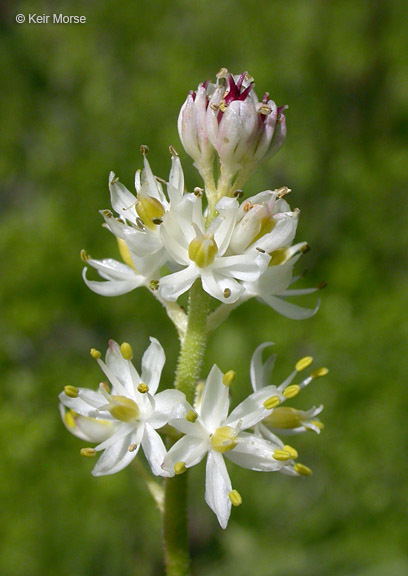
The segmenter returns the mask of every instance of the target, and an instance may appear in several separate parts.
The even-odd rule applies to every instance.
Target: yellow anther
[[[289,385],[283,392],[283,396],[288,399],[295,397],[300,391],[300,386],[298,385]]]
[[[230,370],[226,372],[223,377],[223,384],[228,387],[232,384],[235,379],[236,375],[235,371],[231,370]]]
[[[310,420],[309,423],[313,425],[319,429],[319,430],[323,430],[324,428],[324,423],[318,420]],[[308,430],[307,424],[306,422],[305,426]]]
[[[178,475],[183,474],[186,470],[185,462],[179,461],[174,464],[174,471],[176,475]]]
[[[242,503],[242,498],[240,494],[237,490],[233,489],[235,490],[230,491],[228,495],[229,498],[232,504],[232,505],[236,507],[241,505]]]
[[[64,387],[64,391],[67,396],[71,398],[77,398],[79,393],[79,392],[78,388],[72,385],[67,385]]]
[[[197,420],[198,416],[198,414],[193,410],[189,410],[186,415],[186,420],[193,423]]]
[[[272,455],[275,460],[280,461],[286,461],[290,459],[291,459],[291,454],[287,451],[280,449],[276,449],[273,453]]]
[[[74,413],[70,410],[66,412],[64,416],[65,424],[66,424],[68,428],[74,428],[76,427],[76,423],[74,415]]]
[[[288,253],[286,248],[280,248],[280,249],[273,251],[275,252],[270,253],[271,259],[269,262],[269,266],[273,266],[282,264],[283,263],[287,260],[287,253]]]
[[[111,396],[111,403],[107,409],[109,410],[113,417],[123,422],[129,422],[133,421],[137,419],[140,413],[139,408],[135,401],[127,397],[118,395],[119,396]]]
[[[218,452],[223,453],[232,450],[237,444],[236,440],[237,434],[234,429],[228,426],[223,426],[216,429],[215,433],[211,437],[211,443],[214,450]]]
[[[117,238],[118,246],[120,255],[124,263],[133,269],[135,269],[135,267],[130,254],[128,247],[126,243],[123,239],[119,238]]]
[[[260,114],[265,115],[269,115],[272,111],[271,107],[270,106],[266,104],[263,104],[259,107],[258,112]]]
[[[90,257],[88,253],[83,249],[82,249],[80,253],[80,256],[81,260],[85,262],[90,259]]]
[[[299,475],[303,476],[307,476],[312,475],[312,470],[308,467],[300,463],[296,463],[294,466],[294,471],[298,473]]]
[[[228,69],[226,67],[222,67],[216,75],[217,78],[226,78],[228,74]]]
[[[138,448],[139,444],[135,443],[128,445],[128,450],[129,452],[133,452]]]
[[[245,213],[250,211],[253,207],[253,205],[250,201],[246,201],[242,206],[242,208]]]
[[[95,456],[96,454],[96,450],[93,448],[87,447],[89,448],[82,448],[80,451],[80,455],[86,457],[91,458]]]
[[[92,357],[93,358],[97,360],[98,359],[101,357],[101,352],[98,350],[94,348],[91,348],[90,350],[90,354]]]
[[[225,288],[223,294],[225,298],[229,298],[231,295],[231,290],[229,288]]]
[[[311,375],[313,379],[317,378],[322,377],[328,374],[329,370],[325,367],[322,367],[312,371]]]
[[[122,357],[126,360],[132,360],[133,356],[133,352],[132,348],[129,343],[125,342],[123,342],[120,346],[120,350]]]
[[[299,372],[307,368],[312,364],[313,360],[313,358],[309,356],[308,356],[299,360],[296,364],[295,369]]]
[[[277,407],[280,404],[281,400],[279,396],[277,395],[275,395],[271,397],[264,401],[263,406],[268,410],[270,410]]]
[[[222,99],[219,105],[219,109],[223,112],[225,112],[227,109],[227,105],[225,101],[223,100]]]
[[[136,210],[139,216],[142,220],[144,225],[145,225],[154,231],[156,225],[153,220],[161,219],[165,212],[165,208],[163,206],[160,201],[153,197],[143,194],[139,194],[136,203]]]
[[[283,447],[283,451],[284,450],[290,454],[292,460],[298,458],[298,452],[292,446],[288,445],[284,445]]]
[[[197,264],[200,268],[204,268],[212,264],[218,252],[218,247],[212,235],[197,234],[197,236],[189,243],[188,254],[189,258]]]
[[[147,385],[146,384],[142,382],[137,386],[137,390],[141,393],[143,394],[147,393],[149,389]]]

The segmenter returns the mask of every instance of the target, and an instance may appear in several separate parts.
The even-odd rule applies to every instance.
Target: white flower
[[[121,470],[133,460],[141,446],[154,474],[166,475],[161,467],[166,451],[162,440],[156,430],[167,423],[171,412],[177,404],[184,401],[184,394],[175,390],[166,390],[156,394],[165,358],[164,352],[159,342],[151,337],[151,343],[142,358],[142,371],[140,376],[130,360],[133,354],[129,344],[125,343],[120,346],[110,339],[105,363],[99,358],[100,354],[95,349],[90,352],[94,356],[113,387],[109,392],[106,383],[100,384],[98,391],[70,386],[66,386],[60,397],[61,403],[72,412],[75,426],[70,426],[66,414],[63,421],[75,435],[90,441],[97,441],[103,427],[110,428],[102,442],[94,448],[82,449],[85,455],[93,455],[99,451],[104,451],[91,473],[96,476],[112,474]]]
[[[286,435],[295,435],[311,429],[319,434],[324,425],[315,417],[323,410],[323,406],[313,407],[307,411],[303,411],[288,407],[281,406],[286,400],[294,397],[314,379],[324,376],[328,373],[327,368],[319,368],[315,370],[298,384],[291,384],[296,376],[312,364],[313,359],[309,357],[303,358],[296,363],[295,370],[277,387],[268,383],[274,366],[276,355],[270,355],[263,363],[262,355],[265,348],[274,345],[270,342],[266,342],[257,347],[251,359],[250,377],[252,386],[255,392],[266,389],[269,396],[276,398],[275,406],[270,414],[256,425],[256,430],[262,437],[271,440],[276,438],[275,433]]]
[[[120,251],[124,263],[112,259],[94,260],[83,252],[83,260],[97,270],[105,282],[88,280],[85,267],[83,273],[83,278],[88,287],[98,294],[109,296],[114,296],[126,293],[140,286],[146,286],[160,277],[160,268],[167,262],[169,257],[163,245],[160,232],[160,225],[165,214],[178,209],[179,204],[186,200],[184,193],[184,178],[180,159],[171,147],[172,159],[172,166],[167,187],[169,202],[163,192],[162,185],[153,174],[146,156],[144,154],[144,172],[137,171],[135,179],[136,196],[129,191],[118,179],[112,171],[109,176],[109,184],[112,208],[119,215],[118,219],[108,210],[101,211],[106,227],[117,237]]]
[[[219,214],[206,230],[200,201],[185,203],[178,212],[166,214],[161,228],[162,238],[167,251],[183,269],[161,279],[159,285],[160,295],[166,300],[175,301],[178,297],[189,289],[197,278],[201,278],[203,289],[212,296],[222,302],[236,302],[244,290],[239,281],[256,281],[266,268],[269,261],[269,256],[261,252],[226,255],[234,229],[239,206],[235,199],[224,197],[218,203],[216,207]]]
[[[284,450],[281,442],[268,441],[261,437],[243,431],[254,426],[262,419],[270,414],[268,392],[262,389],[252,394],[234,409],[228,417],[229,403],[229,392],[228,385],[231,381],[231,373],[223,374],[215,364],[208,375],[200,403],[196,403],[195,410],[191,407],[181,406],[176,410],[176,417],[169,419],[169,424],[186,435],[172,446],[164,460],[163,467],[169,474],[178,474],[201,461],[207,454],[205,499],[207,503],[216,515],[222,528],[227,526],[232,504],[237,506],[242,502],[238,492],[232,488],[223,456],[243,467],[260,471],[276,471],[288,465],[290,460],[297,455],[293,449]]]

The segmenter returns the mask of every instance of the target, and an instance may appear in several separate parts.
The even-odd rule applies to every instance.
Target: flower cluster
[[[308,357],[299,361],[294,372],[278,387],[268,384],[274,356],[262,363],[262,350],[271,343],[263,344],[256,349],[251,362],[251,382],[254,391],[229,414],[229,388],[236,375],[232,370],[224,373],[214,364],[202,389],[197,395],[194,407],[188,403],[183,393],[172,388],[157,392],[165,357],[163,349],[156,339],[151,338],[151,343],[143,356],[140,376],[132,363],[133,351],[128,343],[119,344],[110,340],[104,363],[98,350],[92,349],[91,354],[98,362],[110,384],[102,382],[97,391],[68,385],[60,395],[61,413],[67,429],[76,436],[88,442],[98,443],[95,448],[86,447],[80,451],[83,456],[94,457],[99,450],[103,452],[93,470],[93,475],[98,476],[116,473],[131,463],[141,446],[153,473],[157,476],[169,477],[180,474],[207,456],[205,492],[205,499],[224,529],[227,525],[232,505],[240,505],[242,496],[232,486],[223,457],[242,467],[258,471],[277,471],[296,476],[310,475],[310,469],[296,461],[298,455],[295,449],[281,441],[275,433],[290,434],[313,430],[319,432],[323,424],[315,417],[322,410],[321,406],[305,412],[281,406],[286,400],[292,398],[312,380],[327,373],[325,368],[317,369],[299,384],[291,384],[296,374],[310,366],[312,359]],[[166,424],[183,435],[167,452],[159,432]]]

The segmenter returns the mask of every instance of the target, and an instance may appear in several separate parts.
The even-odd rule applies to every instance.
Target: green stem
[[[188,320],[186,334],[181,348],[176,375],[175,388],[183,392],[190,403],[194,401],[195,390],[197,382],[200,377],[200,373],[206,347],[208,334],[207,329],[207,319],[209,308],[210,297],[202,288],[200,278],[194,284],[190,290]]]
[[[165,502],[163,520],[163,540],[166,570],[166,576],[189,576],[190,572],[190,561],[188,545],[187,514],[187,480],[188,474],[186,473],[170,478],[165,479]]]
[[[166,576],[190,576],[190,562],[188,546],[187,513],[187,472],[172,478],[165,479],[165,492],[163,522],[163,540],[166,570]],[[210,298],[202,288],[199,278],[190,290],[188,320],[185,336],[181,346],[175,381],[175,388],[183,392],[190,403],[194,402],[195,390],[199,377],[207,342],[207,320]]]

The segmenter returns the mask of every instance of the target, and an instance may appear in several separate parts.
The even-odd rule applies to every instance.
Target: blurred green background
[[[91,346],[104,350],[108,338],[132,342],[138,363],[151,335],[158,337],[166,350],[165,385],[171,385],[178,349],[175,332],[162,309],[143,289],[111,300],[91,293],[81,281],[80,249],[85,248],[96,258],[118,256],[113,236],[102,229],[98,209],[109,208],[108,172],[113,169],[131,189],[135,170],[141,166],[140,143],[149,145],[153,171],[166,179],[170,164],[169,143],[181,152],[189,190],[201,183],[177,138],[176,119],[187,92],[225,66],[235,73],[248,69],[256,80],[258,95],[268,90],[278,104],[287,104],[288,139],[280,153],[260,169],[246,186],[247,195],[286,184],[294,190],[288,200],[303,211],[297,239],[308,241],[313,250],[299,262],[298,272],[309,269],[301,287],[328,281],[319,313],[307,321],[290,321],[255,301],[244,304],[212,338],[204,372],[215,362],[224,370],[234,368],[239,373],[232,397],[235,404],[248,393],[249,357],[259,342],[275,340],[278,357],[273,382],[279,383],[301,355],[310,354],[331,373],[308,388],[294,405],[304,408],[323,402],[325,429],[319,438],[311,432],[292,441],[315,475],[304,481],[275,474],[254,473],[230,467],[234,486],[242,493],[244,505],[234,511],[227,531],[223,532],[203,499],[203,466],[192,471],[190,524],[194,574],[198,576],[298,576],[399,576],[408,573],[406,549],[408,500],[406,348],[408,331],[407,264],[408,11],[406,1],[281,1],[217,0],[44,2],[3,0],[1,7],[1,143],[0,166],[2,193],[0,223],[1,295],[1,419],[2,463],[0,468],[1,518],[0,573],[9,576],[157,576],[162,574],[160,520],[142,482],[132,468],[111,477],[94,478],[89,474],[94,462],[78,457],[82,442],[66,433],[58,414],[57,395],[65,384],[96,387],[101,374],[87,352]],[[86,15],[86,25],[15,24],[16,13],[55,13]]]

